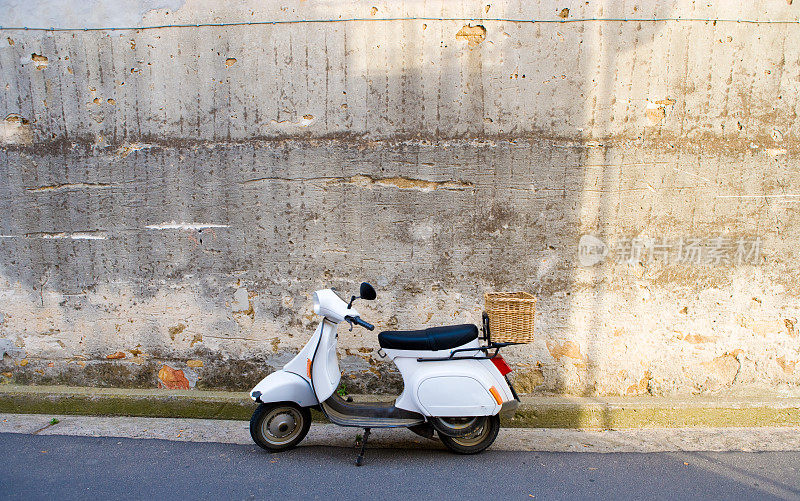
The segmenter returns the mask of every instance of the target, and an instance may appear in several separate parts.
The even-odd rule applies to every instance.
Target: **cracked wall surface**
[[[3,380],[36,383],[243,390],[293,357],[315,328],[309,293],[330,285],[349,294],[365,279],[378,288],[378,300],[358,307],[380,329],[407,329],[480,320],[484,291],[527,290],[539,296],[535,343],[507,350],[520,392],[602,395],[795,391],[800,383],[797,268],[800,33],[787,23],[734,23],[725,20],[798,20],[798,6],[775,0],[757,6],[682,2],[579,2],[421,3],[309,2],[270,5],[189,0],[120,7],[119,14],[86,20],[86,27],[103,28],[123,21],[139,26],[287,20],[278,24],[55,32],[0,30],[0,344]],[[713,259],[710,248],[677,263],[638,254],[586,264],[578,252],[587,235],[602,243],[645,241],[760,242],[753,259]],[[400,376],[378,358],[376,334],[342,328],[339,339],[345,380],[352,391],[398,391]],[[0,24],[48,27],[55,7],[39,1],[42,18],[22,16],[15,2],[4,2],[11,12]]]

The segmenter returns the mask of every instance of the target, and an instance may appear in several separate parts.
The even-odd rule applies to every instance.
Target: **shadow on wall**
[[[3,242],[4,269],[9,281],[23,281],[32,305],[45,306],[42,290],[58,291],[64,296],[54,311],[67,331],[92,323],[102,331],[117,329],[115,316],[132,318],[136,327],[124,327],[123,340],[160,359],[200,353],[201,347],[167,338],[170,322],[159,319],[175,304],[201,320],[204,342],[223,352],[235,352],[234,344],[262,341],[259,330],[274,334],[311,328],[301,309],[275,305],[275,298],[288,297],[302,297],[312,279],[317,288],[336,281],[346,285],[375,276],[384,300],[375,312],[387,327],[412,327],[477,319],[484,290],[529,289],[540,295],[540,343],[517,354],[517,360],[555,358],[555,362],[529,371],[527,378],[542,374],[550,391],[592,392],[595,319],[582,340],[571,340],[558,332],[569,322],[576,233],[583,204],[586,164],[606,165],[606,150],[556,138],[565,134],[562,116],[581,117],[592,131],[614,118],[589,98],[613,99],[619,33],[605,25],[436,22],[370,23],[366,30],[346,23],[334,31],[312,25],[308,32],[331,36],[346,57],[338,67],[326,67],[326,111],[321,114],[302,102],[313,102],[295,82],[299,75],[319,79],[320,62],[303,45],[274,43],[289,52],[265,51],[261,58],[274,56],[275,93],[280,95],[276,116],[245,118],[245,129],[269,142],[225,143],[226,120],[213,124],[213,138],[224,143],[212,148],[181,141],[202,137],[217,113],[204,114],[203,106],[236,110],[234,85],[220,73],[265,61],[225,57],[225,68],[209,72],[223,87],[182,104],[159,122],[158,104],[173,92],[143,84],[135,77],[152,62],[138,58],[115,77],[90,74],[60,84],[90,87],[103,108],[128,107],[134,114],[120,117],[98,108],[86,128],[76,127],[79,135],[101,130],[77,147],[57,143],[41,151],[6,151],[8,164],[19,166],[19,176],[9,176],[8,234],[20,236]],[[258,291],[261,318],[249,323],[202,319],[198,311],[211,304],[222,318],[231,280]],[[332,129],[343,116],[344,137],[331,143],[274,143],[271,137],[313,137],[311,122],[330,119]],[[41,42],[70,67],[94,67],[75,51],[82,43],[58,34]],[[203,299],[164,297],[165,282],[183,285]],[[207,75],[202,62],[184,61],[193,88]],[[284,41],[299,38],[299,27],[269,27],[272,36]],[[38,128],[44,138],[50,126],[68,137],[70,129],[52,116]],[[113,341],[104,336],[88,355],[102,359]],[[234,39],[243,32],[269,28],[237,28],[210,30]],[[97,55],[104,60],[104,46],[129,43],[101,35]],[[637,25],[638,40],[646,40],[659,24]],[[561,43],[569,55],[551,59],[544,52]],[[184,49],[186,54],[207,52],[202,38]],[[87,295],[114,293],[104,305],[92,304]],[[608,211],[602,200],[595,216],[598,230]],[[102,90],[124,79],[128,87],[113,94]],[[574,373],[565,378],[562,367],[583,365],[584,374]],[[158,129],[184,133],[164,143]],[[153,46],[148,56],[162,59],[161,47]],[[126,291],[108,291],[109,284],[125,284]],[[392,40],[400,38],[402,51],[392,51]],[[371,347],[374,338],[351,341]],[[525,17],[517,12],[501,12],[498,16]],[[137,34],[130,45],[146,46]],[[298,75],[297,57],[307,61]],[[171,85],[155,73],[151,81]],[[573,61],[591,61],[592,67],[581,67]],[[573,353],[578,343],[589,351]]]

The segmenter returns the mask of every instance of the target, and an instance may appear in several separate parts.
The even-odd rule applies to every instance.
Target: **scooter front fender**
[[[250,392],[250,395],[253,400],[260,403],[281,402],[289,401],[294,402],[303,407],[313,406],[319,404],[308,381],[296,374],[281,370],[272,373],[259,382]]]

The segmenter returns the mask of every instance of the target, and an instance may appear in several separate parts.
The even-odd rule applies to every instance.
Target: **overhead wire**
[[[187,28],[276,25],[297,24],[369,22],[424,21],[485,22],[538,23],[568,24],[573,23],[606,22],[633,22],[642,23],[675,22],[734,23],[777,25],[800,24],[800,20],[773,20],[679,17],[641,18],[583,18],[561,19],[538,19],[504,18],[494,17],[490,18],[444,17],[421,16],[375,18],[374,17],[354,18],[305,19],[250,21],[184,23],[138,26],[94,27],[38,27],[16,26],[0,26],[0,30],[65,32],[76,31],[133,31],[178,28]]]

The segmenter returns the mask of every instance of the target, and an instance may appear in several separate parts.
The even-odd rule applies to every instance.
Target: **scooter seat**
[[[472,324],[463,324],[461,325],[435,327],[422,330],[404,331],[384,331],[378,334],[379,344],[382,348],[404,350],[444,350],[458,347],[478,338],[478,328]]]

